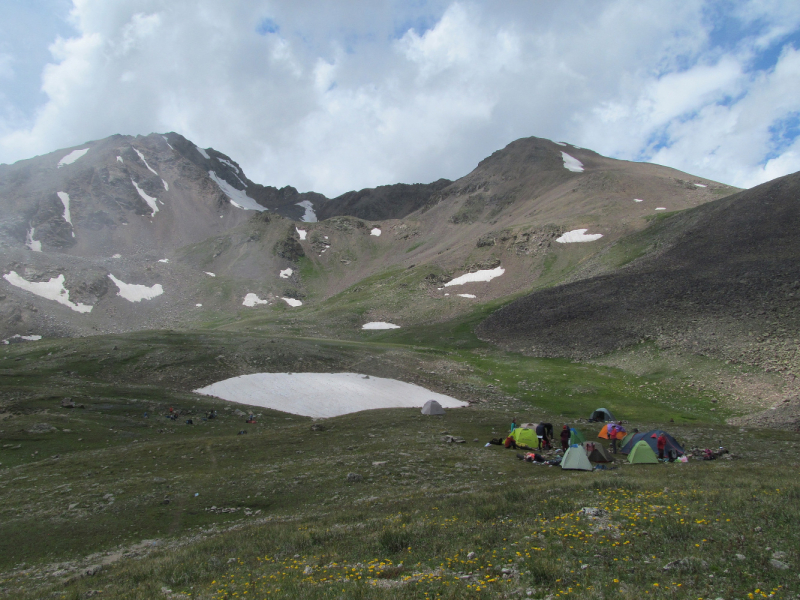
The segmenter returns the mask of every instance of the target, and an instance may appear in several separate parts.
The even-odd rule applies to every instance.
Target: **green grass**
[[[95,589],[112,598],[474,598],[571,596],[585,598],[746,598],[757,589],[788,599],[798,583],[794,572],[769,567],[772,551],[785,551],[787,564],[797,565],[798,433],[746,431],[724,425],[725,411],[710,391],[686,386],[684,367],[643,360],[624,370],[619,356],[602,365],[533,358],[498,351],[475,338],[473,328],[494,306],[486,304],[448,324],[363,334],[362,340],[296,339],[270,331],[154,332],[19,344],[0,349],[0,594],[16,598],[82,598]],[[257,371],[353,371],[398,378],[473,401],[472,406],[433,419],[407,409],[361,412],[324,421],[326,431],[311,431],[311,419],[260,409],[257,425],[248,425],[223,402],[191,393],[195,388],[226,377]],[[737,460],[619,468],[603,472],[573,473],[517,461],[513,452],[483,444],[506,431],[510,419],[574,424],[592,440],[600,426],[578,422],[602,405],[641,430],[664,426],[688,446],[729,446]],[[399,272],[375,279],[373,286],[418,280],[425,273]],[[606,511],[599,525],[578,512],[587,505]],[[699,378],[724,367],[711,360],[691,375]],[[688,557],[686,569],[663,571],[665,563]],[[96,576],[79,577],[87,566],[109,561]],[[165,419],[169,407],[186,412],[178,422]],[[465,444],[443,443],[443,432],[465,438]],[[56,431],[30,433],[36,423],[49,423]],[[60,409],[66,395],[85,408]],[[211,406],[221,414],[216,421],[201,420]],[[362,474],[362,482],[347,482],[349,472]]]

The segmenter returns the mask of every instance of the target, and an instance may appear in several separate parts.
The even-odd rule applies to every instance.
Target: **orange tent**
[[[621,440],[625,438],[627,434],[624,428],[618,425],[610,424],[604,426],[601,430],[598,435],[599,438],[610,440],[611,436],[610,432],[615,426],[617,431],[615,435],[616,439]]]

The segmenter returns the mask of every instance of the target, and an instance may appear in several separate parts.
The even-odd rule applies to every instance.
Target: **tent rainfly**
[[[538,438],[534,429],[523,427],[517,427],[511,434],[512,437],[517,445],[521,447],[533,450],[538,448]]]
[[[440,403],[435,400],[428,400],[424,405],[421,411],[422,414],[427,415],[443,415],[446,413]]]
[[[627,437],[625,442],[620,450],[621,453],[626,454],[630,453],[635,446],[639,441],[643,441],[647,443],[654,452],[657,452],[657,439],[662,432],[667,440],[665,450],[668,454],[670,450],[674,450],[678,456],[685,454],[685,450],[678,443],[672,435],[662,430],[653,430],[643,433],[638,433],[629,439]]]
[[[628,462],[632,464],[658,464],[658,460],[655,453],[645,440],[640,440],[634,445],[632,450],[628,455]]]
[[[601,463],[609,463],[614,461],[613,457],[605,448],[601,443],[595,442],[584,442],[583,444],[590,462]]]
[[[561,462],[561,468],[565,470],[575,470],[592,471],[593,468],[583,447],[584,446],[570,446],[565,453]]]
[[[586,440],[585,436],[578,430],[574,428],[570,428],[570,437],[569,441],[570,445],[575,444],[583,444]]]
[[[589,419],[590,422],[601,421],[616,421],[615,417],[611,414],[609,410],[605,408],[597,408],[592,414]]]

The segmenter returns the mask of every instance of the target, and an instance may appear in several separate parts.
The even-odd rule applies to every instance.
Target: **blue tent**
[[[637,433],[632,436],[627,437],[628,440],[620,450],[621,453],[628,454],[639,441],[645,441],[657,455],[657,438],[663,433],[667,439],[665,452],[669,453],[670,450],[674,450],[678,455],[682,455],[686,452],[669,433],[661,430],[654,430],[643,433]]]

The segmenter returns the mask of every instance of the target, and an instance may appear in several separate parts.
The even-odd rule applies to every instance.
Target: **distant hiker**
[[[560,435],[562,450],[566,451],[569,446],[569,442],[571,433],[570,428],[565,424],[562,429]]]
[[[666,458],[665,454],[665,450],[667,442],[666,436],[663,432],[657,437],[657,441],[658,459],[662,459]]]
[[[209,420],[214,419],[216,418],[217,414],[216,415],[216,410],[212,410],[208,412],[207,417]]]
[[[515,416],[512,420],[510,428],[510,432],[513,433],[516,428],[516,418]]]

